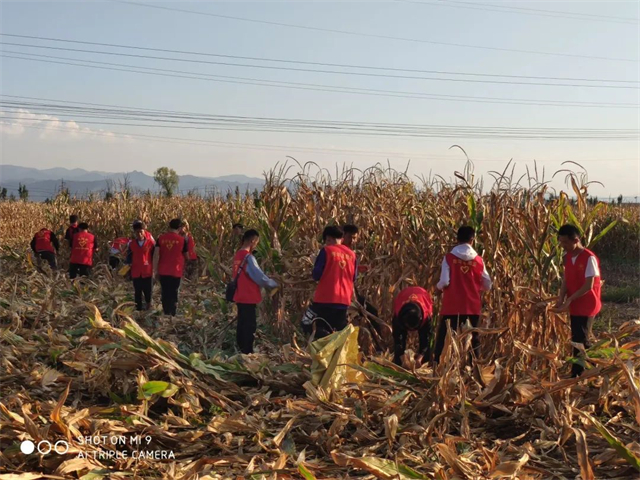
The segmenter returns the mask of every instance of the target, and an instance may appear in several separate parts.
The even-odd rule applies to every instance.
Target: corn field
[[[566,172],[567,192],[552,192],[543,174],[535,171],[518,180],[507,170],[493,173],[494,183],[486,189],[469,166],[451,181],[436,177],[416,183],[404,173],[378,167],[362,172],[343,170],[332,175],[309,164],[295,168],[285,165],[267,173],[264,191],[209,198],[116,196],[108,201],[87,201],[59,197],[49,204],[2,202],[0,232],[3,280],[0,290],[1,331],[0,469],[12,478],[163,478],[198,479],[377,478],[390,479],[579,478],[632,478],[640,472],[640,320],[628,322],[588,349],[589,367],[582,379],[564,379],[572,351],[566,317],[550,312],[561,280],[561,257],[555,231],[564,223],[574,223],[583,233],[583,244],[597,253],[615,254],[630,262],[640,262],[640,212],[637,207],[588,202],[589,181],[584,172]],[[28,261],[28,243],[35,232],[45,226],[61,234],[71,213],[77,213],[101,242],[129,233],[132,220],[142,218],[156,237],[173,217],[188,219],[200,259],[197,275],[182,287],[179,316],[173,321],[157,318],[153,327],[133,311],[131,285],[105,268],[106,248],[91,280],[73,285],[62,275],[41,275]],[[434,291],[443,257],[455,243],[455,230],[464,223],[477,228],[476,248],[483,257],[495,285],[485,298],[481,326],[482,360],[472,367],[464,366],[470,339],[468,330],[452,338],[446,359],[434,370],[430,365],[407,370],[391,364],[387,355],[374,355],[374,345],[391,346],[388,327],[379,338],[370,322],[390,324],[392,299],[403,287],[414,284]],[[379,319],[366,314],[361,305],[354,305],[350,317],[359,328],[363,382],[344,384],[339,391],[325,391],[309,383],[312,359],[297,327],[314,290],[311,271],[324,225],[353,223],[359,226],[358,260],[371,268],[357,282],[358,291],[379,308]],[[230,231],[235,221],[260,231],[257,261],[281,286],[260,305],[259,353],[248,357],[232,356],[234,311],[223,299],[238,239]],[[175,451],[175,458],[161,460],[104,458],[104,446],[79,443],[82,435],[149,435],[156,450]],[[66,454],[24,455],[18,447],[25,439],[69,442]]]

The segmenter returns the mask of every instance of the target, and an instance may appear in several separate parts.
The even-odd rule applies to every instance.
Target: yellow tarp
[[[361,382],[364,378],[362,372],[348,366],[358,364],[358,327],[348,325],[345,329],[315,341],[311,343],[310,348],[312,359],[311,371],[312,375],[312,385],[321,387],[327,392],[336,390],[344,383]]]

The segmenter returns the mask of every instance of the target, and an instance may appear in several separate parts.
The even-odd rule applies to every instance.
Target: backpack
[[[240,266],[234,279],[226,285],[225,299],[227,302],[234,303],[233,299],[236,293],[238,280],[242,270],[250,254],[247,254],[244,258]]]

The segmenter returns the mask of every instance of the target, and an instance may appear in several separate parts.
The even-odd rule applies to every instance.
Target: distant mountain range
[[[126,179],[133,192],[158,192],[159,188],[151,176],[139,171],[134,171],[126,173],[115,173],[77,169],[55,168],[41,170],[37,169],[11,165],[0,165],[0,188],[6,187],[9,195],[13,194],[18,197],[19,184],[25,185],[29,193],[29,201],[41,201],[55,197],[63,182],[72,196],[83,197],[92,192],[97,193],[103,193],[109,190],[119,191]],[[192,191],[202,194],[217,192],[224,194],[237,188],[241,191],[260,189],[264,186],[264,179],[239,175],[230,175],[218,177],[201,177],[190,175],[181,175],[179,179],[179,191],[181,195]]]

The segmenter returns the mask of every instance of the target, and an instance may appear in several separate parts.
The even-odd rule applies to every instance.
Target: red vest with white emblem
[[[73,236],[72,248],[71,250],[70,263],[83,265],[92,266],[95,241],[94,235],[86,231],[80,231]]]
[[[479,315],[481,312],[481,298],[482,276],[484,265],[482,258],[478,256],[469,261],[460,259],[452,253],[448,253],[445,258],[450,270],[450,282],[447,288],[444,289],[443,294],[442,307],[440,313],[442,315]]]
[[[422,326],[432,314],[433,304],[431,296],[424,288],[416,286],[412,286],[404,289],[398,294],[394,300],[393,307],[394,316],[398,316],[403,306],[408,303],[414,303],[421,307],[423,314],[423,318],[420,326]]]
[[[565,254],[564,261],[565,275],[567,291],[567,296],[570,296],[581,288],[584,284],[586,280],[585,275],[586,268],[590,257],[595,257],[599,270],[600,264],[598,257],[588,249],[584,249],[578,256],[573,264],[571,260],[571,253]],[[575,316],[595,316],[601,310],[601,280],[599,276],[594,279],[593,288],[580,297],[572,301],[570,305],[570,315]]]
[[[247,273],[246,261],[238,278],[237,288],[233,299],[235,303],[244,304],[256,304],[260,303],[262,299],[260,287],[253,281]],[[242,249],[235,254],[233,262],[233,278],[235,278],[239,268],[245,258],[250,253],[246,250]]]
[[[150,278],[153,273],[152,254],[155,247],[155,242],[146,238],[141,247],[136,239],[130,241],[129,247],[132,256],[131,261],[131,278]]]
[[[329,303],[345,305],[351,305],[353,292],[356,257],[355,253],[349,248],[343,245],[324,246],[326,257],[325,266],[313,299],[314,303]]]
[[[35,246],[36,252],[54,252],[55,250],[53,245],[51,241],[51,237],[52,233],[50,230],[44,228],[35,234]]]
[[[183,253],[186,238],[176,233],[168,232],[159,236],[157,243],[159,247],[159,253],[158,274],[164,276],[183,277],[183,272],[185,259]]]

